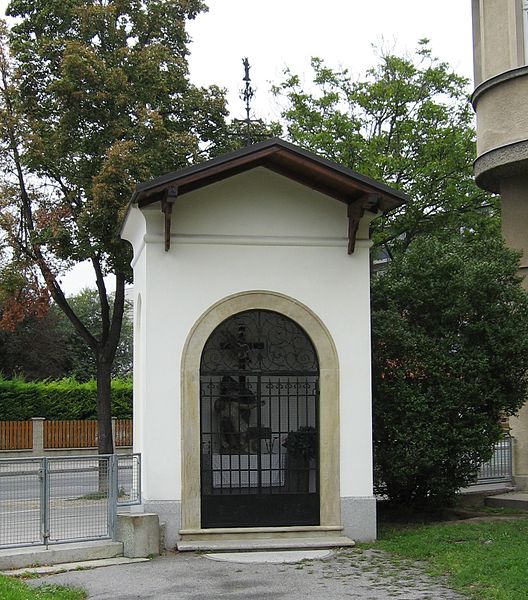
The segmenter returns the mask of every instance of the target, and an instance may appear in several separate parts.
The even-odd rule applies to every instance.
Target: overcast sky
[[[372,45],[382,45],[400,52],[412,52],[421,38],[429,38],[435,55],[448,62],[462,75],[472,79],[471,0],[444,0],[440,3],[421,0],[324,0],[208,0],[209,12],[198,16],[188,27],[192,38],[190,62],[191,73],[195,82],[201,84],[217,83],[228,88],[231,112],[235,116],[242,117],[243,107],[237,93],[242,85],[243,68],[240,60],[247,55],[252,66],[251,75],[257,91],[255,102],[256,116],[274,116],[278,113],[269,94],[270,82],[278,82],[286,65],[299,74],[309,75],[309,57],[316,56],[325,59],[330,66],[348,68],[352,74],[360,74],[375,62]]]
[[[251,75],[256,94],[254,105],[255,117],[278,117],[278,110],[269,91],[272,82],[278,82],[286,65],[302,76],[309,77],[309,58],[314,55],[324,59],[330,67],[347,67],[353,75],[359,75],[375,61],[372,45],[382,46],[403,53],[411,53],[421,38],[430,38],[434,55],[450,63],[459,74],[472,78],[471,0],[444,0],[440,3],[421,0],[279,0],[206,0],[210,12],[198,16],[188,27],[192,40],[189,62],[192,80],[199,85],[217,84],[227,89],[232,117],[243,118],[243,106],[238,97],[243,75],[242,58],[248,56],[251,66]],[[91,270],[80,267],[62,280],[66,293],[71,294],[86,286],[93,286]],[[0,0],[0,10],[4,12],[7,1]]]

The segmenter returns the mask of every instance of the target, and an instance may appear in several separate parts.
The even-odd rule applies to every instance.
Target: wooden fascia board
[[[340,190],[329,186],[313,179],[292,171],[286,169],[277,163],[269,163],[264,165],[267,169],[285,177],[313,190],[335,199],[346,204],[350,199],[353,196],[350,190],[346,191]]]
[[[353,196],[372,193],[377,193],[385,206],[384,210],[394,208],[402,203],[401,199],[351,176],[340,172],[311,158],[279,146],[270,146],[249,154],[245,154],[221,163],[193,171],[186,175],[176,176],[172,179],[168,179],[151,188],[136,193],[136,200],[141,208],[160,199],[159,194],[169,186],[177,186],[181,195],[250,169],[262,166],[309,187],[346,203]]]
[[[170,186],[177,186],[181,194],[192,190],[187,188],[196,189],[210,184],[213,179],[217,181],[223,178],[227,178],[233,174],[245,170],[245,168],[253,168],[260,165],[263,159],[276,152],[276,148],[266,148],[247,155],[243,155],[230,161],[207,167],[162,183],[144,192],[139,191],[138,196],[138,202],[140,206],[145,206],[158,200],[157,194]],[[154,199],[150,198],[154,195]]]
[[[348,175],[343,174],[311,159],[285,150],[279,150],[273,158],[273,162],[281,162],[286,165],[286,171],[289,167],[293,166],[300,171],[308,174],[307,179],[318,183],[323,181],[325,188],[330,189],[343,190],[343,194],[348,193],[349,198],[351,193],[366,194],[376,191],[370,186]]]

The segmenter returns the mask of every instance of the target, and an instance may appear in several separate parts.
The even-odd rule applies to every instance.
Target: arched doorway
[[[319,472],[319,360],[313,344],[306,332],[295,321],[284,315],[270,310],[252,309],[232,315],[215,328],[204,345],[200,366],[200,436],[201,528],[320,525]]]

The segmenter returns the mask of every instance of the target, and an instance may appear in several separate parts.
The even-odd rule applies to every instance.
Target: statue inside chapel
[[[217,419],[220,443],[222,453],[231,454],[243,454],[258,451],[258,440],[250,439],[249,432],[251,416],[252,411],[263,403],[256,398],[254,393],[247,387],[243,380],[239,381],[227,375],[222,378],[219,397],[214,404],[214,409]]]

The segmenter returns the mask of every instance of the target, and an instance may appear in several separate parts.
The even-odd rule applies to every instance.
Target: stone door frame
[[[182,514],[182,535],[187,532],[210,531],[201,529],[200,458],[200,367],[202,352],[206,342],[217,326],[232,315],[248,310],[261,309],[281,313],[296,322],[307,333],[315,348],[319,359],[320,379],[319,417],[320,445],[319,451],[320,463],[320,525],[314,528],[339,527],[341,523],[340,509],[339,422],[339,366],[337,352],[332,337],[320,319],[307,307],[298,301],[282,294],[268,291],[246,291],[226,297],[215,304],[199,318],[189,333],[183,350],[181,370],[181,400]]]

